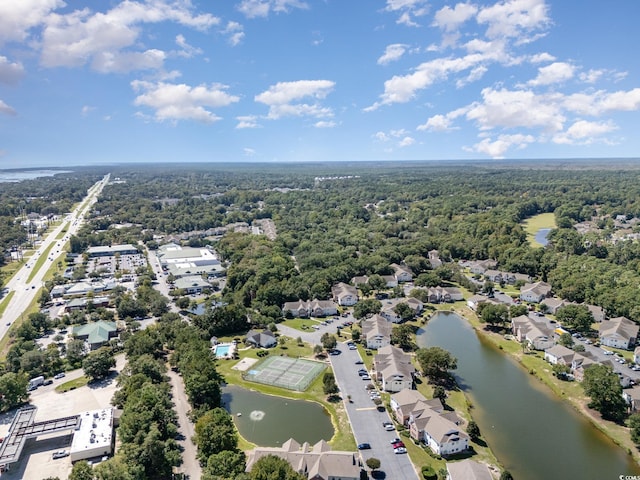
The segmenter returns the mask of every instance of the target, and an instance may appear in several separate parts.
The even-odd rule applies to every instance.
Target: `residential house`
[[[395,275],[382,275],[383,280],[385,281],[386,287],[387,288],[394,288],[398,286],[398,281]]]
[[[598,306],[586,304],[587,307],[592,314],[594,319],[594,321],[599,323],[605,320],[606,316],[605,312],[603,308]]]
[[[409,425],[410,436],[415,440],[423,442],[437,455],[447,456],[464,452],[469,448],[469,437],[459,424],[460,422],[455,412],[439,413],[430,409],[425,409],[421,411],[415,411],[411,413],[408,421]]]
[[[295,302],[286,302],[283,307],[283,315],[291,314],[294,317],[300,317],[304,318],[309,317],[322,317],[334,315],[338,314],[337,304],[331,300],[319,300],[315,299],[310,301],[299,300]]]
[[[472,310],[477,311],[478,305],[485,303],[489,303],[494,305],[498,305],[502,303],[494,298],[490,298],[486,296],[482,295],[473,295],[467,299],[467,304]]]
[[[548,314],[554,315],[557,313],[558,309],[568,304],[569,303],[564,300],[556,297],[544,298],[540,303],[541,306],[545,306]]]
[[[530,347],[536,350],[545,350],[554,346],[555,342],[553,334],[545,324],[539,323],[525,315],[522,315],[512,319],[511,325],[513,334],[519,342],[526,341]]]
[[[504,281],[503,280],[502,272],[492,269],[487,269],[483,274],[485,279],[494,283],[499,284]]]
[[[357,288],[342,282],[340,282],[332,287],[332,296],[333,300],[341,306],[351,306],[356,304],[358,300]]]
[[[622,394],[623,397],[628,404],[631,412],[635,412],[640,411],[640,386],[634,386],[633,388],[624,390]]]
[[[432,250],[428,252],[428,259],[430,263],[432,269],[435,269],[441,266],[443,262],[442,261],[439,256],[439,251],[437,250]]]
[[[409,282],[413,281],[413,274],[412,269],[405,265],[401,265],[393,263],[389,266],[394,270],[394,274],[395,278],[398,283]]]
[[[378,349],[391,344],[391,332],[392,328],[390,322],[379,314],[375,314],[369,319],[364,320],[362,324],[362,335],[365,340],[366,347],[370,349]]]
[[[480,260],[478,261],[472,261],[468,264],[470,272],[473,274],[483,275],[488,269],[494,269],[497,265],[497,261],[493,260]]]
[[[411,360],[411,356],[405,353],[400,349],[391,345],[387,345],[378,349],[378,354],[374,356],[373,364],[375,379],[380,382],[383,390],[389,392],[398,392],[405,389],[412,389],[414,380],[415,370]]]
[[[535,282],[537,283],[526,284],[521,288],[520,293],[520,299],[527,302],[534,303],[539,303],[546,298],[551,294],[551,287],[548,283],[544,282]]]
[[[447,470],[447,475],[446,480],[493,480],[493,477],[487,465],[470,459],[466,459],[456,462],[447,462],[446,466]]]
[[[392,323],[399,323],[403,321],[401,317],[395,311],[397,305],[401,303],[407,304],[413,312],[415,317],[423,311],[423,303],[418,299],[411,297],[407,297],[405,298],[397,298],[386,300],[383,303],[380,314]]]
[[[397,422],[407,427],[411,413],[415,411],[420,411],[426,409],[430,409],[439,413],[444,411],[441,401],[437,398],[428,400],[417,390],[406,389],[390,395],[390,407],[393,415]]]
[[[269,330],[257,331],[259,330],[251,330],[247,333],[247,337],[245,343],[252,346],[260,348],[269,348],[275,346],[277,342],[276,338],[273,332]]]
[[[73,327],[72,334],[81,340],[85,340],[88,345],[90,350],[95,350],[108,343],[109,340],[117,336],[117,328],[115,322],[100,320],[100,321]]]
[[[504,283],[508,284],[513,285],[519,281],[526,283],[528,283],[531,281],[531,277],[526,274],[515,273],[509,272],[502,272],[503,279]]]
[[[635,345],[639,329],[638,325],[634,322],[624,317],[618,317],[612,319],[603,321],[599,326],[599,335],[601,345],[629,350]]]
[[[293,439],[289,439],[280,447],[257,447],[247,452],[246,472],[250,472],[256,462],[267,455],[273,455],[281,458],[288,462],[294,470],[310,480],[359,480],[361,476],[362,466],[359,455],[355,452],[337,451],[332,451],[329,445],[323,440],[313,445],[305,442],[301,445]]]
[[[588,352],[583,353],[585,354],[575,353],[571,363],[571,371],[577,381],[581,382],[584,377],[584,372],[591,366],[599,362],[593,360],[589,355],[588,357]]]
[[[562,345],[554,345],[553,347],[549,348],[544,351],[544,357],[546,361],[553,365],[558,364],[566,365],[571,366],[572,361],[576,352]]]
[[[351,279],[351,283],[357,287],[358,287],[362,285],[368,284],[369,278],[369,276],[365,275],[361,276],[356,276]]]
[[[633,362],[636,364],[640,364],[640,347],[636,347],[634,351]]]

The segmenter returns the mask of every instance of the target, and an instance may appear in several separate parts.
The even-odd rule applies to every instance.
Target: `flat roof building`
[[[104,409],[85,412],[80,415],[80,423],[74,434],[70,451],[70,458],[72,462],[101,456],[110,455],[113,451],[113,408]]]

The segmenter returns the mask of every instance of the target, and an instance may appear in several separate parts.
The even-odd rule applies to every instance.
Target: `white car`
[[[397,447],[399,448],[395,448],[394,451],[395,454],[403,454],[407,453],[407,451],[405,447]]]

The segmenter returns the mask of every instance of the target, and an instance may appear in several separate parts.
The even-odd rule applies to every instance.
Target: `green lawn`
[[[289,319],[285,320],[282,324],[292,328],[294,328],[302,332],[306,332],[313,331],[313,325],[319,325],[320,321],[312,319],[293,318],[295,319]]]
[[[530,218],[524,221],[523,225],[528,235],[529,243],[534,247],[542,247],[542,245],[535,241],[535,235],[540,229],[547,228],[556,228],[555,217],[553,213],[543,213]]]
[[[64,393],[71,390],[87,385],[89,380],[87,376],[83,376],[77,379],[68,381],[61,384],[55,387],[55,391],[59,393]]]
[[[219,372],[223,375],[227,383],[258,391],[262,393],[295,399],[314,401],[323,405],[330,414],[335,431],[334,436],[329,442],[334,450],[343,450],[350,451],[355,450],[356,445],[346,413],[342,402],[332,403],[327,401],[322,389],[323,385],[322,380],[323,374],[319,375],[305,392],[297,392],[268,385],[245,381],[242,377],[241,372],[232,368],[240,360],[219,360],[217,363]],[[299,345],[296,340],[286,337],[281,337],[287,339],[284,346],[279,345],[269,350],[269,356],[283,355],[313,359],[312,346],[307,344]],[[257,354],[260,350],[251,348],[239,350],[240,359],[247,358],[259,359]],[[241,438],[240,448],[252,448],[251,443]]]

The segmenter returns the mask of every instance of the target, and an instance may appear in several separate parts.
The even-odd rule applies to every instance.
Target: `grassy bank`
[[[242,378],[242,372],[232,368],[239,360],[218,360],[218,370],[224,377],[228,384],[236,385],[270,395],[294,399],[313,401],[319,403],[330,413],[334,429],[334,436],[329,442],[334,450],[341,450],[352,451],[356,449],[356,445],[344,406],[342,402],[327,402],[327,397],[323,392],[322,374],[318,376],[305,392],[297,392],[273,386],[260,384],[246,381]],[[307,344],[299,345],[295,339],[284,337],[286,341],[284,345],[279,345],[269,350],[269,356],[286,355],[293,357],[299,357],[313,359],[312,346]],[[251,358],[258,360],[258,349],[243,349],[239,351],[240,359]],[[250,449],[252,444],[243,438],[239,447],[243,449]]]
[[[535,240],[535,235],[540,229],[549,228],[551,229],[556,227],[555,217],[553,213],[543,213],[530,218],[526,220],[522,223],[527,233],[529,242],[532,247],[541,247],[544,246]]]
[[[561,399],[567,402],[614,442],[630,454],[636,462],[640,463],[640,453],[631,440],[628,428],[611,422],[602,420],[598,412],[588,408],[589,399],[584,393],[582,386],[577,382],[569,382],[560,380],[552,374],[551,365],[544,360],[544,353],[535,351],[523,352],[522,348],[518,342],[505,339],[503,335],[485,330],[484,326],[478,319],[474,312],[464,305],[457,305],[455,311],[462,316],[472,325],[474,329],[495,346],[506,353],[531,375],[540,380],[547,389]]]

